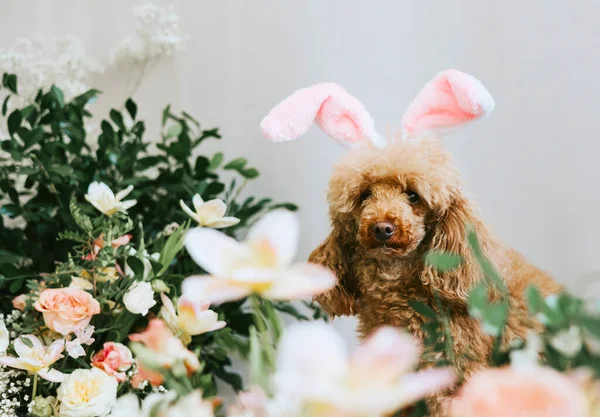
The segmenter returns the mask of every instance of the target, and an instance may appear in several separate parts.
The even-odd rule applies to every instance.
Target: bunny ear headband
[[[386,146],[386,140],[375,130],[374,121],[362,103],[337,84],[325,83],[298,90],[271,110],[261,123],[261,129],[265,137],[275,142],[293,140],[304,134],[314,122],[328,135],[346,146],[352,146],[368,140],[381,149]],[[450,68],[440,73],[422,88],[405,111],[402,122],[403,138],[413,137],[421,132],[431,132],[438,135],[442,135],[474,120],[486,118],[494,108],[494,100],[484,86],[474,77]]]

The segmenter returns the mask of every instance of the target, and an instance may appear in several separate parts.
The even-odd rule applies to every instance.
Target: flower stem
[[[32,402],[35,398],[37,393],[38,375],[37,372],[36,374],[34,374],[33,384],[32,393]]]

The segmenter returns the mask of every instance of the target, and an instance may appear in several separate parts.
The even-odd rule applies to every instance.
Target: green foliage
[[[582,366],[591,367],[600,377],[600,353],[592,349],[588,341],[595,337],[597,344],[600,339],[600,316],[597,311],[591,313],[582,300],[565,292],[545,298],[535,286],[529,286],[524,295],[530,315],[541,323],[543,327],[539,334],[543,347],[541,354],[546,364],[560,371],[565,371]],[[506,283],[483,253],[477,237],[471,228],[467,228],[467,237],[470,248],[483,273],[484,279],[471,290],[468,296],[468,313],[479,321],[484,331],[494,339],[494,347],[488,363],[492,366],[501,366],[510,363],[510,352],[524,348],[525,341],[517,341],[508,347],[503,346],[504,329],[510,312]],[[434,308],[422,302],[414,301],[410,303],[411,307],[426,320],[421,329],[425,334],[425,359],[440,365],[453,363],[452,343],[448,329],[449,316],[438,299]],[[462,261],[457,255],[446,253],[435,252],[426,254],[425,262],[443,272],[458,267]],[[570,345],[567,349],[561,340],[566,340]],[[433,358],[427,358],[428,351],[433,353]]]

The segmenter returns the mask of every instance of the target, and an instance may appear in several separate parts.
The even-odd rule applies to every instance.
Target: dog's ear
[[[350,146],[361,143],[366,140],[372,142],[377,146],[385,146],[385,140],[375,131],[373,119],[361,102],[347,92],[339,85],[332,83],[322,83],[297,91],[273,108],[261,123],[261,129],[265,137],[275,142],[291,140],[298,138],[306,132],[314,122],[328,135],[346,146]]]
[[[450,205],[433,227],[431,239],[428,249],[435,252],[441,252],[459,255],[462,259],[461,265],[451,270],[441,271],[431,265],[425,265],[421,277],[422,283],[434,293],[440,296],[444,301],[457,304],[466,307],[469,292],[473,289],[475,285],[483,279],[483,273],[469,246],[467,235],[467,226],[475,229],[482,251],[486,257],[494,266],[499,263],[495,256],[501,256],[500,248],[492,247],[495,243],[489,238],[487,230],[480,221],[473,213],[469,203],[465,200],[459,200]],[[490,293],[491,301],[498,301],[501,296],[498,290],[491,288]]]
[[[445,134],[478,119],[484,119],[493,111],[495,104],[493,98],[481,82],[472,76],[450,68],[440,73],[424,86],[411,103],[404,114],[402,126],[404,135],[410,137],[425,132],[441,135]]]
[[[349,268],[350,262],[348,257],[351,252],[351,248],[347,247],[348,243],[352,241],[347,238],[343,228],[334,226],[333,230],[323,243],[316,249],[312,253],[309,258],[309,262],[319,264],[327,267],[333,271],[337,278],[337,285],[328,291],[314,298],[319,302],[328,314],[333,316],[354,315],[358,313],[358,290],[355,285]]]

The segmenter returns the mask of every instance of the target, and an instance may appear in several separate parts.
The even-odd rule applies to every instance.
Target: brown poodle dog
[[[472,227],[477,235],[483,252],[505,281],[511,308],[502,340],[504,346],[517,338],[525,338],[527,329],[538,325],[529,317],[524,298],[524,290],[531,284],[536,284],[544,295],[559,291],[560,287],[546,273],[527,263],[522,255],[498,242],[478,216],[476,208],[463,193],[459,175],[438,137],[440,133],[489,114],[494,104],[487,90],[473,77],[455,70],[447,70],[436,77],[418,94],[405,113],[402,133],[388,144],[376,133],[371,118],[359,102],[336,84],[323,84],[299,91],[274,108],[261,125],[264,135],[273,140],[293,139],[304,133],[314,120],[329,135],[344,143],[368,142],[349,151],[335,167],[329,184],[328,199],[332,230],[325,242],[311,254],[309,261],[327,266],[337,274],[337,286],[316,298],[332,316],[357,315],[359,320],[359,332],[362,338],[383,324],[407,329],[420,339],[425,338],[421,327],[427,320],[410,306],[410,300],[420,301],[439,313],[438,304],[450,313],[449,323],[453,344],[453,366],[460,378],[467,378],[475,371],[485,366],[492,352],[493,340],[468,312],[468,293],[485,277],[467,242],[467,226]],[[464,260],[457,268],[443,273],[426,263],[424,257],[430,251],[450,252],[461,256]],[[447,397],[452,393],[445,393],[429,400],[431,415],[446,416]],[[491,298],[500,299],[501,292],[491,289]]]
[[[409,306],[409,300],[419,300],[436,310],[435,293],[449,311],[455,361],[454,366],[457,373],[465,378],[486,364],[492,351],[492,340],[467,310],[467,294],[483,278],[481,269],[469,250],[466,235],[466,226],[471,224],[477,234],[483,251],[505,280],[510,294],[511,311],[504,335],[504,344],[516,338],[524,338],[527,329],[533,325],[529,318],[523,297],[527,285],[536,284],[545,295],[561,289],[547,274],[526,262],[522,255],[498,242],[478,217],[474,206],[463,194],[459,174],[452,164],[450,156],[436,139],[417,142],[398,142],[383,150],[365,146],[351,151],[334,167],[328,194],[332,231],[323,244],[311,254],[309,261],[327,266],[335,272],[339,280],[337,287],[316,298],[328,313],[335,316],[358,315],[359,333],[365,336],[381,325],[391,325],[407,329],[419,338],[423,337],[421,326],[426,319]],[[442,273],[424,262],[424,255],[431,250],[460,254],[465,260],[457,269]],[[431,404],[433,412],[437,404]]]

